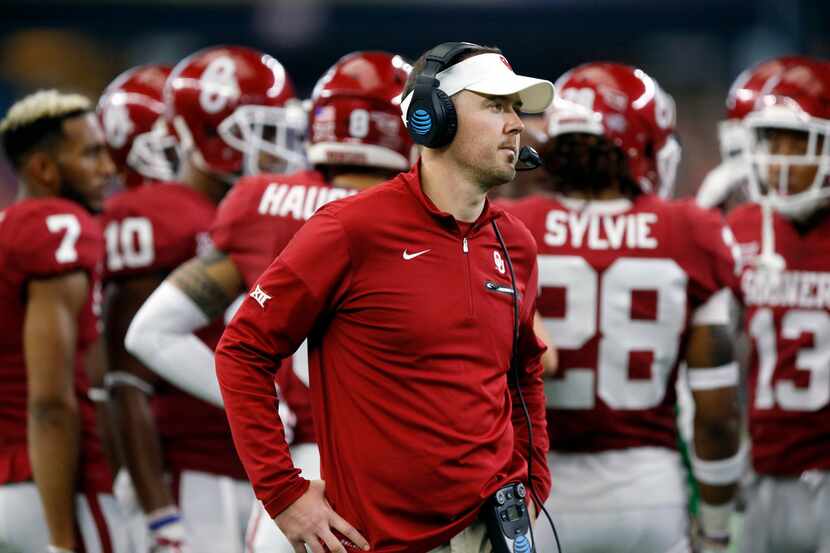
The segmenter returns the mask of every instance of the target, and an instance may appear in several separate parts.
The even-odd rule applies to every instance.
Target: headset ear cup
[[[457,114],[451,99],[445,92],[435,87],[432,92],[434,111],[436,115],[436,131],[429,147],[440,148],[449,145],[452,141],[457,131]]]

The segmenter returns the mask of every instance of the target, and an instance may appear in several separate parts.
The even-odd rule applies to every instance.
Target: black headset
[[[457,113],[450,97],[440,87],[440,81],[436,78],[438,73],[447,68],[452,60],[466,52],[484,48],[476,44],[467,42],[447,42],[434,47],[425,54],[425,63],[423,69],[416,79],[406,116],[407,130],[415,143],[430,148],[440,148],[451,144],[457,130]],[[517,170],[522,171],[535,169],[543,163],[537,152],[531,146],[525,146],[520,149],[516,165]]]
[[[482,49],[479,45],[466,42],[447,42],[434,47],[425,54],[425,63],[422,72],[417,76],[406,116],[408,132],[415,143],[431,148],[440,148],[451,144],[457,130],[457,114],[451,99],[444,91],[439,89],[440,82],[436,77],[438,73],[447,68],[453,59],[468,51]]]

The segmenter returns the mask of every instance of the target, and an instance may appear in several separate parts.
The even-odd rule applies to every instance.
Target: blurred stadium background
[[[321,73],[342,55],[355,49],[383,49],[414,58],[433,44],[449,40],[464,40],[501,47],[518,71],[554,79],[565,70],[585,61],[612,60],[640,66],[653,76],[677,99],[680,137],[684,148],[677,190],[679,195],[690,195],[719,158],[716,130],[730,83],[744,67],[769,57],[793,52],[830,58],[830,3],[813,0],[429,0],[414,1],[370,0],[287,0],[277,1],[205,0],[154,1],[150,0],[49,2],[34,0],[1,0],[0,5],[0,109],[4,113],[16,97],[38,88],[51,87],[82,92],[96,98],[113,77],[129,67],[148,62],[174,63],[201,47],[222,43],[255,46],[273,55],[284,64],[300,93],[306,96]],[[8,168],[0,159],[0,208],[13,201],[17,186]]]

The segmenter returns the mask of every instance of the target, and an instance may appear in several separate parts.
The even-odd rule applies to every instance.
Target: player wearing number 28
[[[549,465],[555,481],[547,506],[559,520],[563,549],[569,553],[594,552],[680,553],[690,551],[684,472],[676,449],[675,388],[680,361],[689,364],[689,382],[697,405],[693,459],[704,502],[705,550],[719,550],[726,546],[730,503],[741,468],[738,444],[736,394],[737,375],[727,331],[729,289],[735,268],[720,215],[703,211],[688,202],[668,202],[680,151],[674,136],[675,112],[673,99],[641,70],[613,63],[590,63],[567,72],[556,82],[557,98],[547,120],[548,140],[540,150],[550,179],[548,192],[519,202],[510,209],[527,223],[539,246],[540,312],[559,349],[560,367],[556,376],[546,381],[550,443]],[[540,551],[555,551],[552,536],[539,531]]]
[[[247,521],[253,497],[242,466],[236,454],[224,412],[158,377],[125,349],[124,340],[129,325],[139,307],[171,271],[198,253],[206,255],[212,250],[208,235],[219,202],[239,175],[256,170],[262,159],[275,159],[292,134],[288,128],[275,129],[285,118],[285,104],[294,98],[293,87],[280,63],[263,53],[245,48],[228,46],[205,49],[182,60],[161,83],[162,90],[150,89],[151,80],[133,71],[115,81],[108,93],[124,92],[125,99],[148,98],[164,104],[164,124],[173,128],[181,148],[180,182],[149,182],[129,188],[107,201],[103,219],[106,242],[107,334],[111,371],[107,376],[117,413],[128,468],[147,519],[151,547],[160,552],[191,550],[203,552],[241,553]],[[210,317],[211,323],[194,338],[212,348],[223,331],[222,312]],[[303,157],[285,147],[285,157],[298,166]],[[114,120],[106,108],[101,119]],[[170,483],[163,478],[166,471],[173,478]],[[126,125],[112,125],[113,132]]]
[[[19,201],[0,213],[0,394],[0,549],[33,553],[80,550],[125,553],[127,545],[117,531],[120,521],[111,490],[112,479],[97,432],[93,387],[102,387],[100,365],[94,364],[100,306],[99,274],[103,243],[99,226],[91,213],[101,209],[103,192],[116,173],[90,102],[82,96],[62,94],[54,90],[34,93],[12,106],[0,125],[3,149],[20,180]]]
[[[744,121],[748,139],[749,191],[752,202],[735,209],[727,219],[746,258],[738,289],[745,308],[745,319],[752,346],[749,371],[750,427],[753,471],[759,476],[747,490],[747,509],[744,544],[746,553],[830,552],[830,348],[830,247],[827,237],[830,230],[828,178],[830,171],[830,63],[797,57],[777,78],[768,82]]]

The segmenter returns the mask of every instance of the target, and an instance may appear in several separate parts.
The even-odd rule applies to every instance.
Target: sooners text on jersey
[[[830,469],[830,239],[830,218],[801,234],[786,218],[774,214],[774,230],[777,252],[786,260],[786,271],[776,273],[754,267],[751,260],[760,252],[761,234],[761,208],[756,204],[745,204],[731,213],[728,220],[745,260],[737,292],[745,307],[746,330],[751,339],[751,352],[749,373],[750,423],[753,465],[757,473],[773,475],[797,475],[809,469]]]

